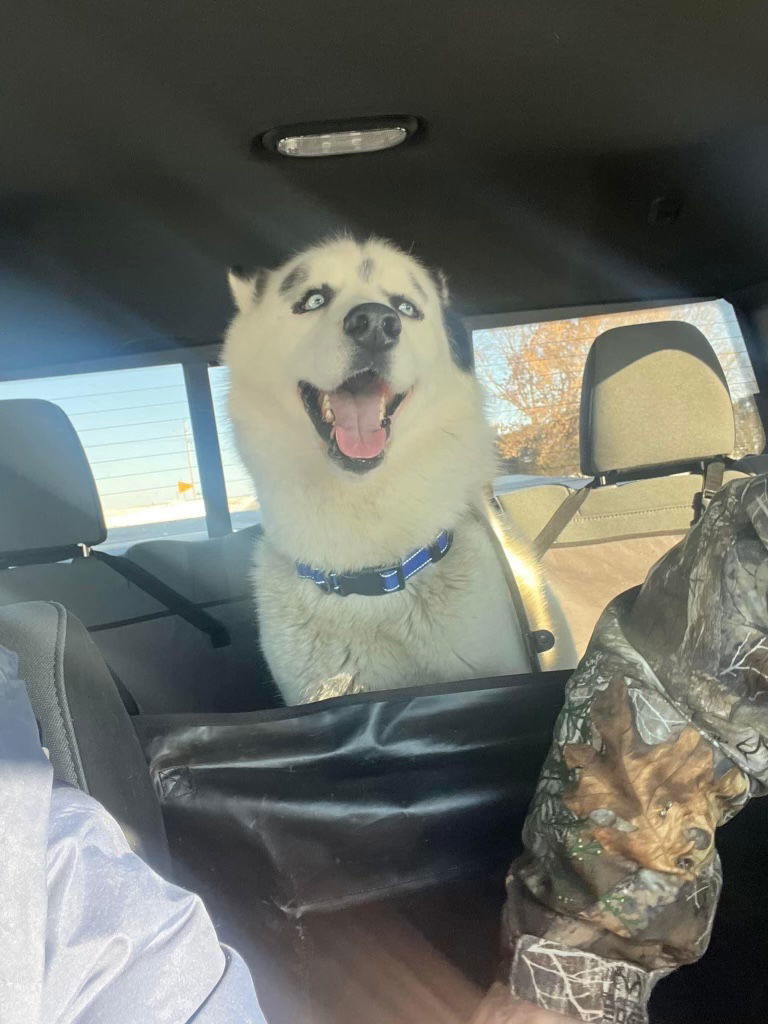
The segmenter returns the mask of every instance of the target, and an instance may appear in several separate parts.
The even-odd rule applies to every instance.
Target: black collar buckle
[[[406,586],[406,581],[402,564],[399,564],[394,567],[396,574],[397,588],[386,592],[399,592],[405,590]]]
[[[333,572],[328,572],[320,585],[323,591],[328,594],[335,593],[341,596],[347,596],[343,589],[337,573]]]
[[[441,549],[437,541],[428,546],[428,549],[432,563],[437,563],[447,554],[451,547],[452,542],[452,538],[449,538],[448,542],[445,548]]]

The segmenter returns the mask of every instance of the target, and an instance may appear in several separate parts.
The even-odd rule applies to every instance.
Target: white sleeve
[[[186,1024],[194,1018],[196,1024],[265,1024],[248,970],[235,952],[221,946],[200,898],[165,881],[130,850],[117,824],[98,803],[76,789],[55,785],[51,800],[48,870],[47,954],[40,1024]]]

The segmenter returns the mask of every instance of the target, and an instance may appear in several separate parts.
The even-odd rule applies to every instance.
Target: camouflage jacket
[[[510,978],[513,995],[582,1021],[639,1024],[647,1020],[646,1004],[655,981],[678,966],[698,958],[707,946],[720,888],[720,866],[714,843],[715,830],[768,785],[768,476],[736,481],[718,494],[697,526],[653,568],[640,592],[614,600],[599,620],[587,653],[567,686],[565,702],[524,830],[525,853],[510,871],[504,925],[513,952]]]

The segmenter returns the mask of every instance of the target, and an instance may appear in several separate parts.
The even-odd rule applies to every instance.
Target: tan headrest
[[[106,531],[101,505],[89,464],[78,437],[66,414],[57,405],[41,400],[0,400],[0,558],[7,561],[9,556],[49,549],[69,548],[79,544],[94,545],[104,542]]]
[[[580,438],[582,473],[593,475],[694,462],[730,454],[735,444],[734,414],[727,384],[718,359],[703,334],[690,324],[676,321],[623,326],[609,330],[596,338],[587,357],[582,387]]]

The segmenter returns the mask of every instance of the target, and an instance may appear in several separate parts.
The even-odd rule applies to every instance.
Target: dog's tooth
[[[327,423],[333,423],[334,419],[335,419],[333,411],[331,407],[330,399],[328,394],[324,392],[321,404],[322,419]]]
[[[380,413],[379,417],[381,424],[386,418],[386,402],[383,394],[380,399]]]

